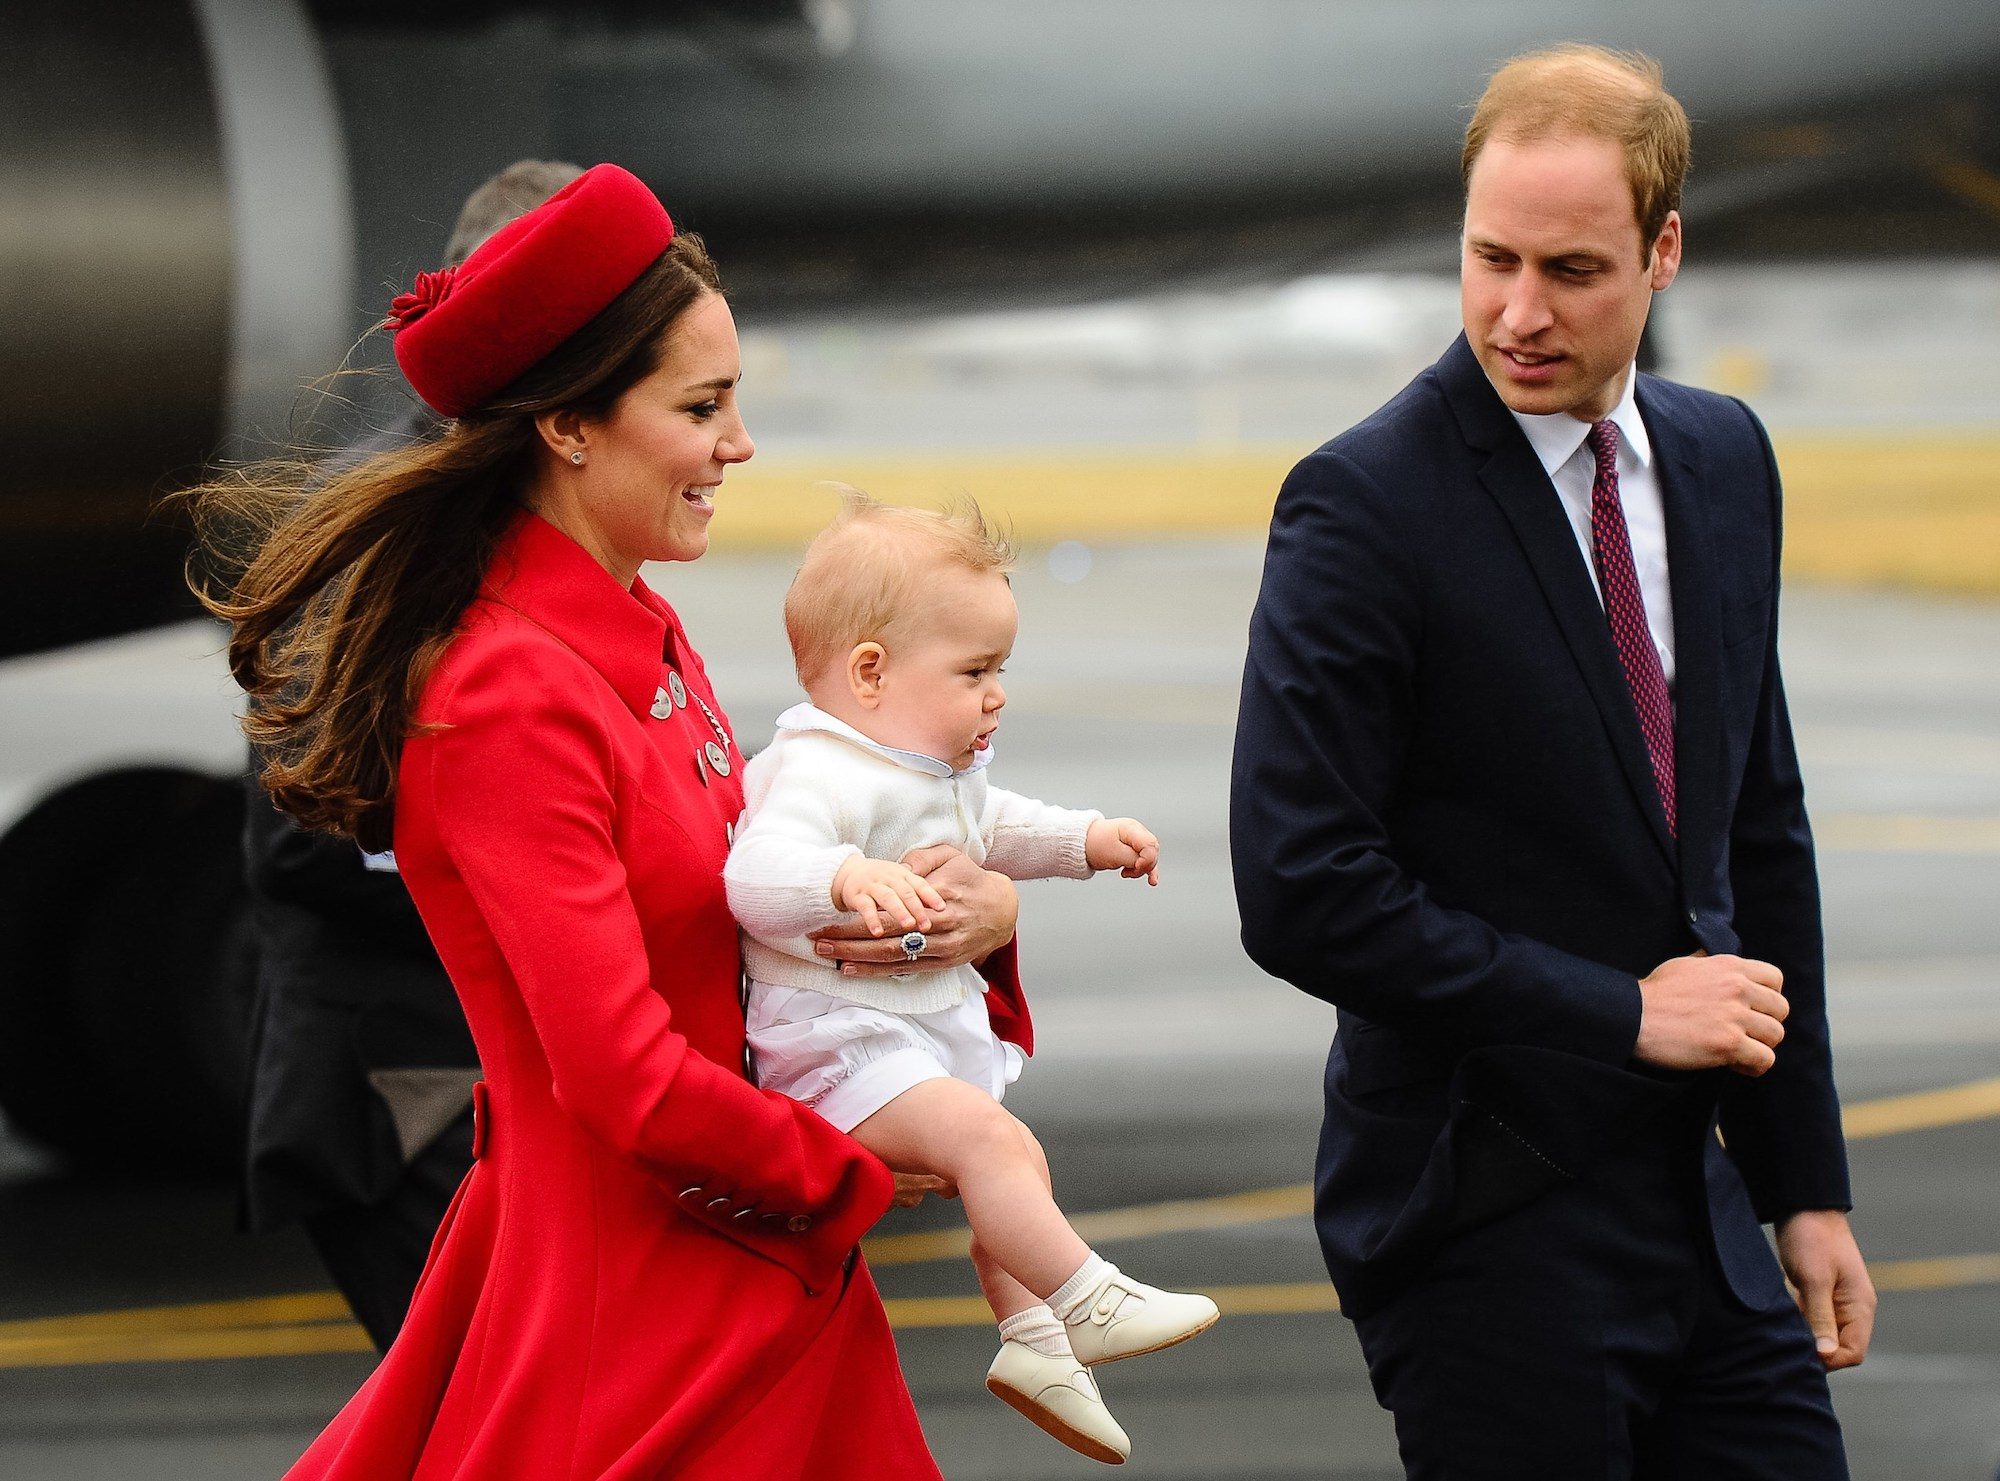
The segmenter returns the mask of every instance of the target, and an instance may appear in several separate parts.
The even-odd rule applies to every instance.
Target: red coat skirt
[[[640,581],[628,592],[552,525],[522,516],[426,690],[400,772],[395,842],[399,866],[464,1004],[487,1078],[477,1097],[477,1159],[442,1225],[402,1334],[376,1371],[289,1474],[346,1481],[594,1481],[935,1478],[878,1295],[855,1247],[890,1202],[892,1176],[876,1158],[807,1109],[746,1080],[737,937],[720,874],[741,801],[741,754],[676,615]]]

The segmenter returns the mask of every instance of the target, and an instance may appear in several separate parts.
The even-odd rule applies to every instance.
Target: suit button
[[[809,1216],[802,1214],[795,1214],[788,1219],[785,1226],[789,1231],[796,1234],[803,1233],[810,1229],[812,1221]]]
[[[1688,923],[1692,926],[1699,925],[1699,912],[1691,909],[1687,914]]]

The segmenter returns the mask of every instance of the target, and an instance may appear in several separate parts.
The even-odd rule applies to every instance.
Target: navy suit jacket
[[[1611,1175],[1619,1158],[1684,1153],[1732,1289],[1755,1307],[1785,1299],[1757,1223],[1797,1209],[1850,1206],[1825,1019],[1822,936],[1815,864],[1776,650],[1781,490],[1763,427],[1740,402],[1644,375],[1637,390],[1663,495],[1675,624],[1678,838],[1667,827],[1626,680],[1578,543],[1548,476],[1462,338],[1386,407],[1300,462],[1279,494],[1250,638],[1231,787],[1232,852],[1245,946],[1259,966],[1340,1009],[1328,1066],[1315,1221],[1329,1268],[1351,1315],[1386,1301],[1452,1231],[1496,1216],[1562,1179]],[[1639,976],[1697,948],[1769,959],[1784,970],[1791,1011],[1775,1068],[1762,1077],[1669,1074],[1631,1061],[1640,1019]]]

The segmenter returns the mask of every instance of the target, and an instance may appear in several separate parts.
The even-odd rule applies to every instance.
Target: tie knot
[[[1619,433],[1615,421],[1607,419],[1593,423],[1587,434],[1587,438],[1599,467],[1614,465],[1619,444]]]

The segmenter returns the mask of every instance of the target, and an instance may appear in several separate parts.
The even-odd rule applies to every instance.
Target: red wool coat
[[[444,727],[409,740],[401,765],[394,846],[405,879],[464,1003],[487,1079],[476,1104],[478,1157],[441,1227],[403,1333],[376,1371],[289,1474],[346,1481],[593,1481],[935,1478],[876,1290],[854,1249],[891,1200],[892,1177],[882,1163],[808,1109],[745,1080],[737,931],[727,911],[720,872],[741,803],[741,754],[674,612],[640,582],[628,593],[572,541],[538,518],[521,517],[420,702],[420,721]]]

